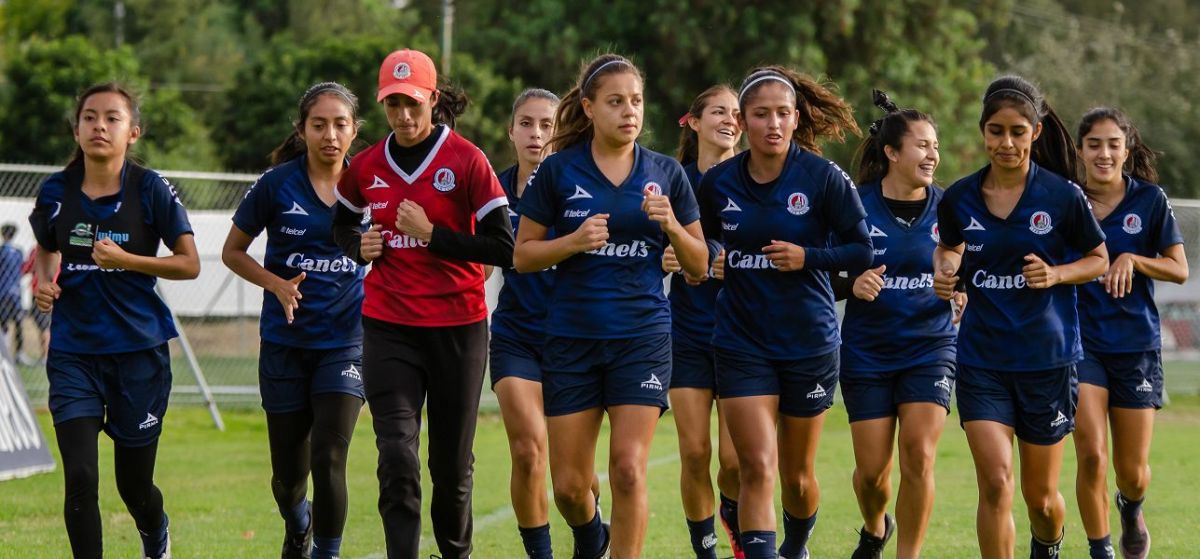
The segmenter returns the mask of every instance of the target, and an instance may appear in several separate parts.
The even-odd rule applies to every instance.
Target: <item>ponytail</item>
[[[438,86],[439,97],[437,102],[432,109],[432,124],[443,124],[451,129],[455,128],[458,117],[464,114],[470,102],[469,98],[463,90],[443,80]]]
[[[908,133],[910,122],[927,121],[936,131],[936,124],[928,114],[912,109],[900,109],[885,92],[878,90],[872,91],[874,105],[884,111],[885,115],[872,123],[867,136],[860,145],[855,156],[856,182],[862,184],[881,180],[888,174],[890,162],[884,148],[889,146],[897,150],[901,149],[904,136]]]
[[[687,113],[680,118],[679,122],[681,129],[680,138],[677,150],[677,160],[684,166],[697,162],[699,155],[699,139],[697,131],[691,128],[688,121],[692,117],[700,118],[707,107],[711,98],[723,93],[727,93],[735,97],[738,95],[728,86],[724,84],[717,84],[709,87],[694,99]]]
[[[1157,153],[1143,143],[1139,131],[1125,114],[1118,109],[1109,107],[1092,108],[1082,117],[1077,133],[1076,148],[1082,149],[1083,138],[1089,133],[1096,124],[1104,120],[1110,120],[1120,128],[1125,135],[1125,144],[1129,153],[1123,167],[1124,172],[1142,181],[1158,184],[1159,176],[1156,167]]]
[[[634,73],[639,79],[643,78],[641,71],[634,64],[624,57],[616,54],[604,54],[595,58],[583,66],[575,85],[562,98],[555,115],[555,132],[548,144],[552,151],[560,151],[579,143],[590,140],[594,133],[591,121],[583,110],[582,101],[585,98],[593,100],[600,83],[605,76],[620,73]]]
[[[853,117],[853,110],[847,102],[836,95],[834,84],[827,80],[818,80],[785,67],[774,65],[754,69],[743,81],[738,94],[739,108],[745,115],[745,107],[759,88],[773,81],[783,83],[789,86],[794,96],[798,122],[792,140],[805,150],[818,154],[822,153],[817,141],[831,139],[840,143],[844,141],[846,131],[861,136],[861,132]]]
[[[981,131],[989,118],[1003,108],[1014,108],[1032,124],[1042,123],[1041,135],[1033,142],[1031,158],[1037,164],[1073,182],[1082,184],[1078,154],[1068,129],[1038,89],[1033,84],[1018,76],[1011,75],[998,78],[989,85],[983,99],[983,110],[979,124]]]

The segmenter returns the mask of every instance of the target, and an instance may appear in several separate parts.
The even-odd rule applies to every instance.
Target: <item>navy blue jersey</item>
[[[1107,353],[1128,352],[1140,352],[1161,349],[1159,314],[1153,299],[1154,289],[1153,282],[1146,274],[1134,273],[1131,293],[1121,298],[1115,298],[1105,292],[1103,285],[1097,280],[1080,286],[1079,299],[1080,323],[1084,347],[1090,351]],[[1183,238],[1166,195],[1160,187],[1126,176],[1126,194],[1120,203],[1100,224],[1104,232],[1110,259],[1115,260],[1122,252],[1154,258],[1171,246],[1183,243]]]
[[[700,199],[706,236],[720,239],[726,251],[724,286],[717,298],[713,342],[716,347],[771,359],[790,360],[821,356],[837,350],[840,336],[828,272],[846,269],[859,273],[870,261],[870,242],[864,219],[866,215],[852,180],[835,163],[792,145],[780,177],[771,185],[756,184],[747,171],[749,152],[744,152],[708,170],[702,179]],[[805,248],[806,260],[803,270],[780,273],[761,250],[773,240],[786,241]]]
[[[139,351],[159,346],[178,334],[168,309],[155,292],[156,277],[126,270],[102,270],[98,266],[64,261],[57,280],[62,292],[52,311],[50,348],[65,352],[91,354],[109,354]],[[123,247],[131,241],[131,232],[92,230],[93,223],[106,221],[118,215],[128,188],[138,188],[141,204],[140,213],[145,226],[158,237],[149,241],[172,247],[181,235],[193,233],[186,212],[169,181],[153,171],[146,170],[139,184],[129,184],[126,180],[130,166],[127,162],[122,171],[121,192],[92,200],[73,187],[81,212],[88,223],[68,223],[59,219],[68,185],[65,172],[53,173],[41,186],[29,220],[38,243],[48,251],[59,253],[59,228],[72,228],[71,239],[91,243],[92,239],[109,238]],[[135,244],[147,239],[132,239]]]
[[[989,166],[956,182],[946,192],[937,210],[942,244],[951,248],[966,243],[959,275],[965,280],[969,302],[958,336],[958,361],[969,366],[1003,371],[1044,370],[1072,365],[1082,359],[1075,285],[1060,284],[1047,289],[1028,289],[1022,270],[1026,254],[1034,253],[1051,266],[1073,262],[1072,256],[1091,251],[1104,242],[1104,236],[1079,186],[1031,162],[1024,191],[1009,216],[1002,220],[989,213],[980,186]]]
[[[671,274],[669,298],[672,318],[672,338],[673,344],[699,348],[710,348],[712,344],[712,335],[715,324],[715,310],[716,298],[724,282],[711,278],[695,286],[688,285],[682,273]],[[698,189],[702,175],[698,169],[697,164],[693,162],[683,168],[693,188]]]
[[[933,289],[932,255],[938,241],[937,206],[943,195],[939,188],[928,186],[925,209],[910,226],[900,223],[891,213],[884,198],[880,181],[858,187],[865,210],[874,254],[871,268],[887,265],[883,275],[884,287],[872,303],[852,296],[848,299],[842,327],[842,369],[867,372],[893,371],[902,368],[938,364],[953,364],[955,359],[955,331],[949,302],[939,299]]]
[[[504,283],[498,297],[497,306],[492,315],[492,333],[524,342],[541,344],[544,337],[544,323],[548,300],[553,289],[554,271],[550,270],[523,274],[517,273],[514,268],[503,269]],[[511,220],[515,238],[518,229],[520,218],[519,198],[517,194],[517,183],[518,167],[514,165],[499,174],[498,179],[508,198],[508,214]],[[553,231],[548,231],[547,238],[553,238]]]
[[[651,333],[669,333],[671,328],[670,309],[662,287],[661,258],[669,240],[658,223],[651,221],[641,207],[646,191],[655,191],[668,196],[678,222],[687,225],[700,219],[695,196],[680,164],[674,159],[636,145],[632,171],[620,186],[612,185],[592,159],[590,142],[582,142],[547,157],[535,173],[520,204],[520,213],[538,223],[554,229],[561,237],[573,232],[591,215],[607,213],[610,239],[604,247],[571,256],[558,264],[546,324],[546,332],[555,336],[600,339],[628,338]]]
[[[306,155],[269,169],[249,189],[232,218],[235,226],[249,236],[255,237],[265,230],[267,237],[264,269],[288,281],[303,272],[307,275],[298,287],[303,297],[294,313],[294,321],[289,325],[278,298],[268,290],[264,290],[259,332],[263,340],[285,346],[315,349],[329,349],[362,344],[361,313],[365,270],[345,254],[332,238],[333,207],[326,205],[317,194],[307,174]]]

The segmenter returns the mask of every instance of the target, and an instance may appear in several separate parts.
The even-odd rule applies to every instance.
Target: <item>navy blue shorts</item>
[[[949,411],[951,394],[955,381],[955,368],[950,364],[932,364],[885,372],[859,372],[842,369],[840,377],[842,396],[851,422],[897,416],[899,405],[909,403],[932,403],[940,405]]]
[[[1084,360],[1077,365],[1079,382],[1103,387],[1109,391],[1109,407],[1139,409],[1160,409],[1163,404],[1163,370],[1160,350],[1128,353],[1099,353],[1085,350]]]
[[[539,344],[524,342],[507,336],[493,334],[490,341],[489,350],[489,366],[492,385],[493,389],[500,380],[507,377],[513,377],[536,382],[542,382],[541,356],[543,347]]]
[[[672,349],[672,358],[673,364],[670,388],[696,388],[716,391],[716,383],[715,350],[710,346],[705,347],[692,343],[682,343],[675,339]]]
[[[619,405],[634,405],[655,406],[664,411],[668,408],[667,389],[670,385],[672,369],[670,335],[663,333],[634,338],[610,339],[586,339],[549,336],[545,344],[542,359],[544,403],[546,416],[565,415],[599,407]]]
[[[110,354],[80,354],[50,349],[47,361],[47,374],[49,382],[49,407],[55,424],[86,417],[103,419],[105,431],[116,444],[126,447],[141,447],[154,443],[161,434],[163,420],[167,410],[172,381],[171,365],[168,343],[156,347],[133,352]]]
[[[840,353],[836,350],[824,355],[794,360],[772,360],[717,348],[716,356],[718,397],[723,398],[770,395],[779,395],[779,413],[794,417],[812,417],[820,414],[832,407],[839,375]]]
[[[1039,371],[999,371],[958,364],[957,401],[961,422],[980,420],[994,421],[1013,427],[1016,435],[1022,441],[1043,445],[1056,444],[1074,430],[1074,419],[1077,401],[1077,379],[1075,365]]]
[[[341,348],[323,349],[308,349],[272,343],[264,340],[261,344],[259,363],[259,382],[263,409],[268,413],[278,414],[300,412],[310,409],[312,396],[319,394],[342,393],[365,399],[362,377],[362,345]]]

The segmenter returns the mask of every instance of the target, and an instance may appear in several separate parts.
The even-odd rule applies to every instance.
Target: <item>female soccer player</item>
[[[527,555],[532,559],[546,559],[552,557],[547,501],[545,493],[545,475],[548,453],[542,389],[541,358],[547,300],[553,285],[553,272],[547,271],[521,274],[508,267],[503,271],[504,281],[492,319],[490,349],[490,368],[493,389],[496,393],[509,442],[511,461],[510,492],[519,530]],[[526,89],[515,100],[508,134],[516,149],[518,163],[497,175],[509,201],[509,214],[515,232],[519,225],[519,202],[531,175],[543,159],[554,130],[554,115],[560,99],[545,89]],[[593,492],[598,500],[599,488],[598,479],[593,481]]]
[[[473,472],[472,446],[487,354],[487,331],[483,265],[511,266],[512,239],[505,194],[481,150],[452,130],[456,118],[467,107],[462,92],[438,85],[435,66],[426,54],[408,49],[389,53],[380,68],[377,101],[382,102],[393,133],[355,156],[334,192],[340,203],[334,219],[334,240],[361,265],[373,263],[364,281],[363,326],[363,379],[379,452],[380,510],[390,557],[415,557],[419,550],[421,518],[420,466],[418,448],[422,408],[427,400],[429,469],[433,484],[431,515],[434,535],[442,555],[448,559],[469,557],[472,548],[471,495]],[[364,234],[359,227],[368,211],[371,227]]]
[[[333,242],[332,231],[336,187],[349,149],[358,132],[357,98],[341,84],[326,82],[313,85],[301,96],[296,128],[272,154],[273,167],[252,186],[236,212],[221,256],[229,269],[265,290],[260,322],[261,344],[259,366],[260,390],[267,421],[273,471],[271,487],[285,526],[283,558],[309,557],[327,559],[338,557],[347,510],[346,457],[353,430],[364,398],[361,375],[362,333],[361,317],[363,269]],[[245,251],[264,229],[268,237],[265,261],[262,266]],[[311,503],[305,498],[311,469],[314,494]]]
[[[859,148],[856,176],[873,246],[873,267],[852,280],[842,331],[840,383],[848,412],[856,464],[853,481],[864,524],[854,559],[881,558],[883,547],[897,529],[895,518],[886,512],[891,490],[890,477],[898,422],[901,481],[896,507],[899,520],[898,558],[919,556],[934,498],[934,464],[937,444],[945,424],[955,373],[955,317],[949,305],[934,294],[932,282],[932,254],[938,239],[936,208],[943,192],[932,183],[940,158],[936,126],[930,116],[914,109],[900,109],[883,91],[874,91],[874,102],[886,114],[872,123],[869,134]],[[960,308],[966,297],[959,293]]]
[[[558,265],[545,328],[547,336],[542,357],[552,479],[557,507],[575,533],[575,557],[588,559],[604,555],[610,546],[615,557],[639,556],[648,520],[646,473],[649,449],[658,417],[667,408],[666,391],[671,382],[670,311],[662,287],[661,258],[666,245],[673,245],[683,270],[698,281],[708,269],[708,251],[701,236],[695,197],[678,161],[639,146],[643,114],[643,80],[640,70],[624,57],[608,54],[590,61],[557,110],[555,134],[549,143],[557,151],[541,164],[520,202],[521,221],[514,263],[519,272],[532,272]],[[608,528],[600,520],[591,490],[595,449],[603,416],[607,409],[611,426],[609,469],[613,499],[611,542]],[[548,229],[554,228],[555,238],[547,239]]]
[[[1158,186],[1154,152],[1143,143],[1139,133],[1123,112],[1112,108],[1096,108],[1085,114],[1079,127],[1077,144],[1086,174],[1085,190],[1104,233],[1111,260],[1107,273],[1097,282],[1089,282],[1079,287],[1079,307],[1084,360],[1078,365],[1079,389],[1075,444],[1078,457],[1077,496],[1092,558],[1113,558],[1108,521],[1107,486],[1108,428],[1111,423],[1118,506],[1122,528],[1119,547],[1124,558],[1146,558],[1151,540],[1140,509],[1150,481],[1149,454],[1155,411],[1162,406],[1163,382],[1159,315],[1153,299],[1153,280],[1183,283],[1189,277],[1183,239],[1164,191]]]
[[[700,196],[705,236],[723,241],[726,256],[723,291],[717,300],[713,341],[716,348],[717,389],[736,451],[740,474],[739,511],[742,550],[747,559],[776,556],[775,514],[773,504],[776,467],[782,480],[785,539],[777,554],[786,559],[807,557],[807,540],[816,521],[819,493],[813,465],[826,410],[831,406],[839,369],[839,332],[828,273],[847,269],[857,274],[871,263],[871,247],[862,206],[849,175],[819,154],[818,139],[843,139],[845,131],[859,132],[848,105],[825,85],[781,66],[757,68],[744,80],[738,95],[740,125],[748,137],[749,149],[707,171],[702,180]]]
[[[669,297],[672,320],[672,374],[669,395],[678,434],[681,463],[681,495],[692,546],[698,559],[716,559],[716,538],[715,533],[713,491],[710,469],[712,451],[710,428],[710,418],[715,396],[716,378],[712,337],[714,321],[713,308],[722,283],[714,278],[693,286],[686,281],[672,249],[668,247],[664,256],[664,271],[672,273]],[[687,114],[680,121],[682,130],[677,156],[693,188],[698,187],[703,172],[734,155],[741,135],[737,120],[737,95],[726,85],[715,85],[702,92],[692,103]],[[737,539],[736,498],[738,494],[736,456],[718,405],[718,485],[721,495],[721,517],[729,536],[735,555],[740,554],[740,543]],[[710,250],[720,263],[719,245]]]
[[[97,434],[103,429],[114,442],[114,469],[117,487],[141,536],[143,558],[170,558],[168,518],[163,508],[163,496],[153,482],[156,454],[172,381],[168,341],[178,335],[169,310],[155,292],[156,279],[194,279],[201,268],[188,217],[173,187],[157,173],[127,160],[128,150],[141,136],[139,103],[128,90],[114,82],[91,86],[80,95],[75,112],[74,134],[79,146],[65,169],[50,176],[41,186],[29,220],[39,246],[34,265],[39,285],[36,302],[42,312],[53,312],[47,374],[50,386],[49,405],[62,458],[66,490],[63,514],[74,557],[102,557],[103,549],[98,494]],[[157,257],[160,241],[172,251],[170,256]]]
[[[1013,484],[1012,438],[1017,436],[1021,462],[1021,487],[1031,519],[1031,558],[1056,556],[1063,537],[1065,504],[1057,488],[1065,436],[1073,429],[1075,406],[1075,365],[1082,358],[1074,287],[1103,274],[1108,263],[1103,234],[1088,208],[1083,191],[1075,184],[1076,154],[1070,135],[1037,88],[1018,76],[1004,76],[992,82],[984,95],[980,126],[990,164],[950,186],[938,207],[940,243],[934,252],[935,286],[938,296],[949,300],[959,277],[964,277],[971,304],[962,321],[957,341],[958,379],[958,407],[975,464],[979,494],[976,524],[982,557],[1012,557],[1015,533],[1011,515]]]

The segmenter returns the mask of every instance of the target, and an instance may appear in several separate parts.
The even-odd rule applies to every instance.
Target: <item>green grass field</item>
[[[266,431],[261,411],[245,409],[225,412],[227,432],[216,432],[202,407],[177,406],[170,411],[160,449],[157,481],[163,491],[171,518],[175,557],[254,558],[278,556],[281,524],[270,495]],[[1200,463],[1197,430],[1200,426],[1200,396],[1181,396],[1159,414],[1152,457],[1154,479],[1146,511],[1153,534],[1155,558],[1194,557],[1199,515],[1194,507],[1196,465]],[[0,558],[66,557],[70,554],[61,518],[62,477],[60,472],[0,483]],[[481,416],[476,447],[475,558],[522,557],[507,491],[508,459],[503,427],[495,414]],[[940,445],[937,469],[938,496],[926,547],[925,557],[976,557],[974,527],[975,488],[973,470],[962,430],[950,424]],[[857,540],[855,529],[861,524],[849,480],[853,466],[845,409],[839,403],[828,420],[818,460],[818,475],[822,485],[821,515],[811,546],[814,557],[848,557]],[[644,557],[688,557],[690,550],[678,495],[678,465],[672,416],[664,416],[653,447],[649,473],[651,516]],[[375,450],[368,416],[362,416],[349,459],[350,508],[342,557],[383,557],[383,535],[375,507],[377,486],[374,475]],[[111,442],[101,437],[101,504],[105,533],[105,550],[110,557],[133,557],[139,552],[136,531],[116,492],[112,477]],[[1068,448],[1061,489],[1068,502],[1067,542],[1062,557],[1086,557],[1086,543],[1074,502],[1074,452]],[[552,509],[555,549],[559,557],[570,557],[570,532]],[[1018,531],[1018,556],[1027,553],[1028,530],[1020,497],[1014,511]],[[436,553],[427,523],[423,552]],[[53,437],[48,413],[39,414],[45,432]],[[722,534],[719,552],[728,556],[728,546]],[[601,449],[597,463],[606,463]]]

